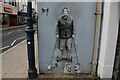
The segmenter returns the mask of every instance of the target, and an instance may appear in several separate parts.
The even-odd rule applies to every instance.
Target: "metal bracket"
[[[94,64],[95,62],[94,61],[90,61],[90,64]]]
[[[97,15],[102,15],[102,11],[98,11],[93,14]]]

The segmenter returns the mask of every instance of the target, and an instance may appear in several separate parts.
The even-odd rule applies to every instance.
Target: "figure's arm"
[[[59,38],[59,29],[60,21],[58,20],[56,28],[56,37]]]
[[[73,20],[72,22],[72,26],[71,24],[72,28],[72,36],[74,39],[75,34],[75,30]]]

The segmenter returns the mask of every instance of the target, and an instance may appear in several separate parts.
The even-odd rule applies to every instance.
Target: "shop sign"
[[[7,12],[12,13],[13,9],[12,8],[4,7],[4,12]]]

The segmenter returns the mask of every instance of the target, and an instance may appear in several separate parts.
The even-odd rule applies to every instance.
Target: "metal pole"
[[[33,79],[37,78],[37,70],[35,66],[35,60],[34,47],[34,34],[35,30],[33,30],[33,26],[32,17],[32,3],[30,0],[28,3],[27,13],[29,14],[27,14],[28,18],[27,20],[28,24],[28,27],[25,31],[27,35],[27,47],[28,51],[27,49],[28,53],[28,60],[29,64],[28,75],[29,79]]]
[[[95,15],[96,15],[94,28],[94,38],[93,43],[92,54],[91,67],[91,73],[93,76],[94,72],[94,62],[95,64],[94,59],[95,52],[96,40],[96,33],[98,22],[98,12],[99,4],[98,0],[97,0],[96,5],[96,10]]]

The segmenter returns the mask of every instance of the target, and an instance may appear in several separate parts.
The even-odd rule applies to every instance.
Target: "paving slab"
[[[3,53],[2,54],[2,77],[5,78],[28,78],[27,72],[28,68],[28,62],[27,49],[26,40],[23,41],[17,45],[13,47],[7,51]],[[36,36],[37,34],[35,34],[35,46],[36,44],[36,39],[37,41]],[[36,46],[35,48],[37,48]],[[36,50],[35,52],[37,52]]]

